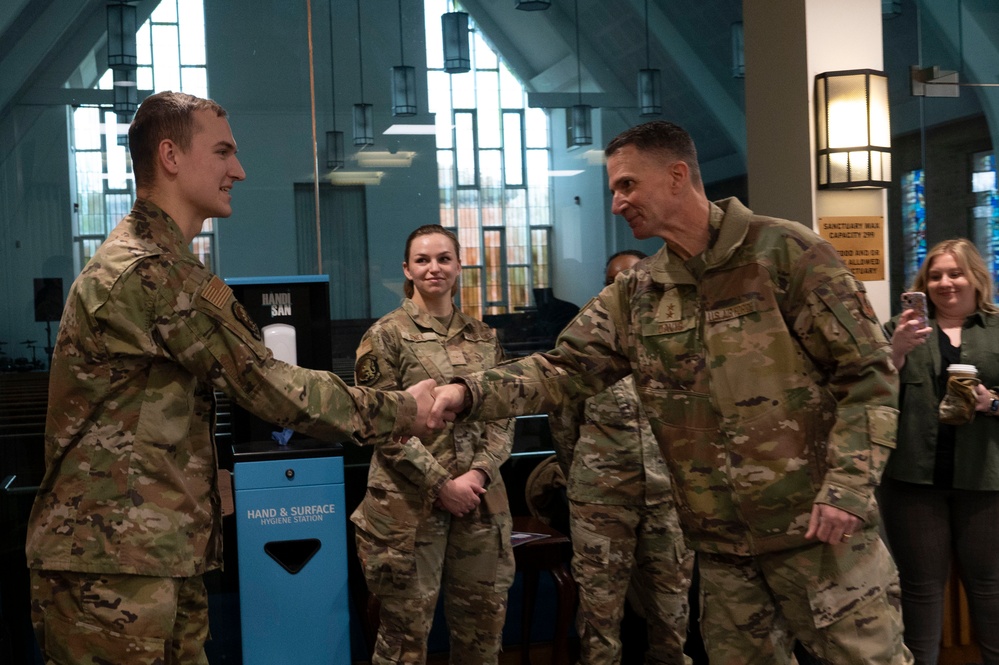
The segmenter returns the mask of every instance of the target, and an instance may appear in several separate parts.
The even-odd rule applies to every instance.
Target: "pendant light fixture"
[[[662,114],[661,89],[661,70],[650,68],[650,54],[648,0],[645,0],[645,36],[646,68],[638,71],[637,85],[640,116],[653,116]]]
[[[392,116],[412,116],[417,114],[415,68],[411,66],[406,66],[404,62],[403,33],[402,0],[398,1],[400,57],[402,65],[392,67]]]
[[[138,93],[136,81],[137,61],[137,46],[136,33],[137,11],[135,6],[122,1],[109,3],[106,7],[107,31],[107,57],[108,67],[113,70],[113,108],[122,124],[129,124],[138,106]]]
[[[363,68],[363,54],[361,32],[360,0],[356,1],[357,12],[359,65],[359,77],[361,102],[353,105],[353,145],[358,146],[368,146],[374,144],[373,131],[373,105],[364,103]]]
[[[731,24],[732,78],[745,78],[744,42],[744,28],[742,20]]]
[[[441,16],[443,47],[444,70],[450,74],[469,72],[471,67],[468,19],[468,13],[451,11]]]
[[[591,120],[591,107],[582,103],[581,89],[582,85],[581,72],[581,57],[579,37],[579,23],[578,0],[575,0],[575,36],[576,42],[577,66],[578,103],[571,108],[571,124],[570,147],[575,146],[590,145],[592,141]]]
[[[328,169],[335,170],[343,168],[345,164],[344,153],[344,132],[336,130],[336,107],[335,84],[334,40],[333,33],[333,0],[329,0],[329,21],[330,53],[331,83],[332,114],[333,118],[332,130],[326,132],[326,161]]]
[[[547,10],[551,4],[550,0],[516,0],[515,5],[517,10],[530,11]]]

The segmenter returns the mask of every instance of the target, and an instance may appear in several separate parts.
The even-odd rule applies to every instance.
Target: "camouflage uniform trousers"
[[[573,549],[572,571],[579,588],[580,605],[577,615],[577,628],[580,638],[580,665],[616,665],[621,662],[622,646],[619,631],[630,580],[642,604],[648,627],[649,646],[645,659],[646,664],[683,665],[691,662],[683,653],[687,630],[689,607],[688,597],[693,565],[693,552],[686,548],[675,510],[670,502],[650,506],[604,505],[571,501],[570,514]]]
[[[875,527],[870,527],[855,533],[849,542],[833,545],[820,543],[792,550],[745,557],[704,553],[698,553],[701,591],[701,630],[711,665],[783,665],[796,662],[790,652],[795,638],[821,662],[833,665],[907,665],[914,662],[903,642],[898,572]]]
[[[31,613],[35,634],[47,665],[209,665],[203,646],[209,637],[208,596],[201,576],[178,578],[31,570]]]
[[[371,490],[362,505],[369,531],[358,528],[356,534],[357,550],[369,589],[380,601],[379,628],[371,664],[376,665],[398,664],[422,665],[427,659],[427,643],[443,578],[444,610],[450,633],[450,665],[488,665],[497,663],[502,644],[502,631],[505,621],[508,591],[513,581],[515,570],[511,540],[512,524],[504,488],[498,486],[491,489],[475,512],[459,518],[441,510],[434,510],[415,526],[402,520],[392,523],[393,503],[405,500],[391,493]],[[381,511],[380,519],[373,514]]]

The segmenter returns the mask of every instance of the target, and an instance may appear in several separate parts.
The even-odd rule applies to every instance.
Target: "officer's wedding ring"
[[[847,542],[852,536],[852,534],[848,533],[844,533],[842,536],[841,541],[843,542]]]

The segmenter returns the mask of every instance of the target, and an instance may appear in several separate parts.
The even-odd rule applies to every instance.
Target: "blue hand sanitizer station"
[[[347,665],[351,662],[343,451],[340,443],[313,440],[261,420],[235,405],[232,411],[232,453],[242,655],[243,665]],[[331,338],[328,276],[294,276],[227,280],[276,359],[318,370],[331,370]]]
[[[342,447],[338,444],[293,439],[286,445],[266,441],[234,445],[234,495],[237,523],[240,609],[243,665],[273,665],[277,663],[294,663],[298,665],[350,663],[347,551]]]

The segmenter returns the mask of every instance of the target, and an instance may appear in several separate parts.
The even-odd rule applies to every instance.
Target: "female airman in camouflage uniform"
[[[380,445],[370,464],[367,494],[351,518],[357,528],[357,547],[370,591],[380,600],[379,628],[371,664],[426,662],[428,637],[443,576],[446,615],[451,634],[450,659],[451,664],[486,665],[497,662],[505,616],[507,591],[515,574],[510,540],[511,524],[507,496],[499,470],[512,448],[512,429],[506,420],[491,423],[453,425],[431,437]],[[414,230],[407,241],[403,269],[406,276],[406,298],[401,307],[381,318],[366,332],[358,349],[355,376],[357,384],[384,389],[400,389],[431,377],[442,385],[457,376],[493,367],[502,357],[495,331],[458,310],[452,301],[460,271],[459,246],[455,235],[438,225],[427,225]]]

